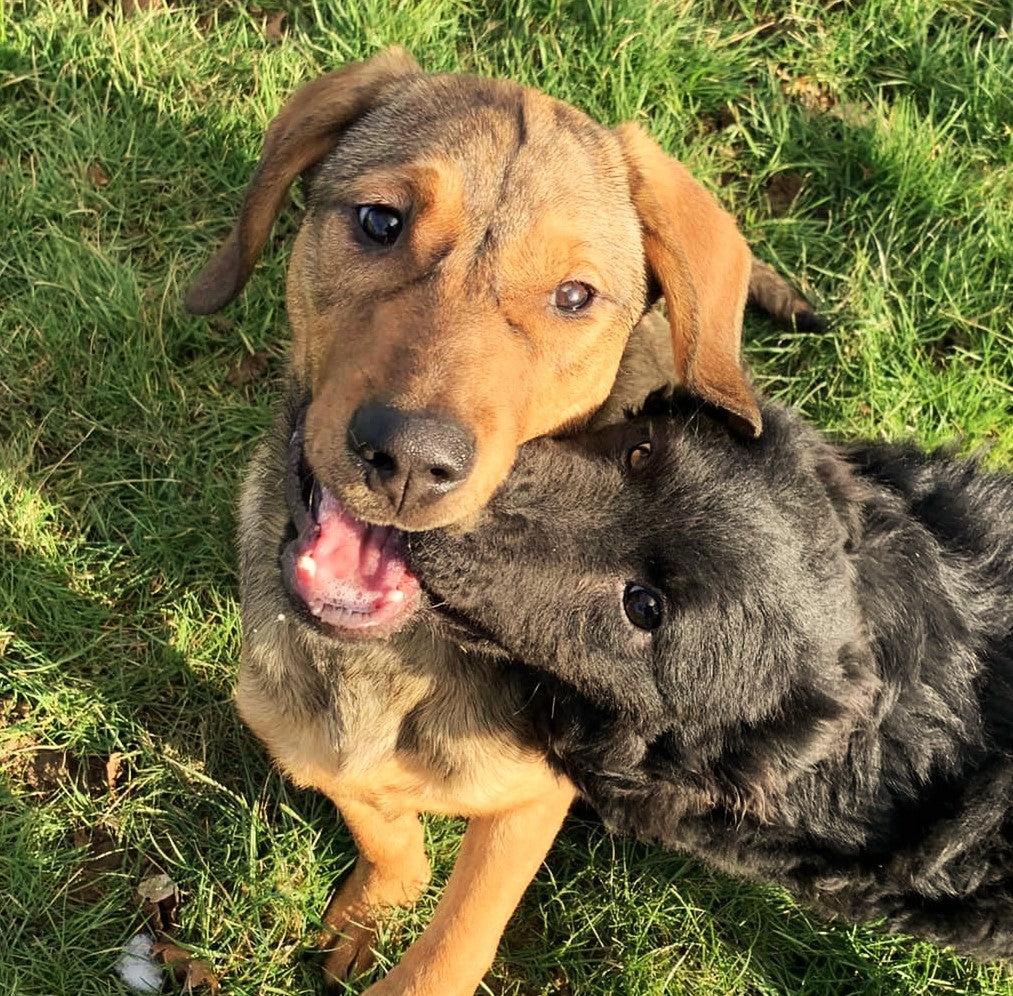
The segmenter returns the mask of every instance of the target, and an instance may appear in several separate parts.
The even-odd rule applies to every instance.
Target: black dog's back
[[[548,752],[613,828],[690,851],[727,870],[780,883],[824,911],[857,919],[885,918],[890,929],[920,934],[982,957],[1013,955],[1013,477],[986,475],[972,462],[890,445],[833,446],[780,405],[767,406],[760,440],[737,441],[694,402],[654,400],[643,417],[570,440],[529,444],[480,528],[468,536],[421,535],[414,551],[423,582],[490,647],[498,648],[530,668]]]
[[[852,796],[852,809],[876,814],[853,859],[830,839],[832,860],[840,865],[841,879],[826,890],[804,865],[783,881],[811,902],[853,919],[885,917],[890,929],[919,934],[984,958],[1013,954],[1013,529],[1013,477],[985,474],[974,460],[956,458],[944,451],[928,454],[911,445],[865,444],[845,448],[842,452],[857,481],[869,487],[857,505],[860,521],[852,554],[857,572],[857,595],[882,684],[872,722],[852,735],[846,759],[819,767],[814,776],[863,780],[867,786]]]
[[[960,557],[994,559],[1001,575],[1013,566],[1013,481],[1010,477],[984,474],[975,460],[956,457],[947,450],[927,453],[910,444],[866,443],[843,448],[843,453],[858,473],[878,487],[903,499],[909,515],[928,530],[944,550]]]
[[[899,648],[907,647],[906,662],[934,690],[945,691],[948,679],[936,662],[953,654],[964,659],[965,666],[953,669],[972,674],[973,709],[979,712],[983,738],[991,751],[1013,754],[1013,476],[985,474],[974,460],[957,458],[945,450],[928,454],[911,445],[861,444],[844,451],[856,474],[873,485],[875,498],[866,505],[863,575],[873,581],[862,588],[868,619],[878,619],[882,632],[878,654],[883,659],[897,659]],[[895,572],[890,603],[879,605],[875,594],[887,588],[892,564]],[[891,551],[896,536],[912,537],[907,548]],[[892,625],[886,615],[895,616],[899,606],[905,609]]]

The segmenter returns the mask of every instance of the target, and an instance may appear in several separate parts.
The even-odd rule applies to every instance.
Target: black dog
[[[612,828],[692,852],[724,870],[780,883],[818,910],[855,919],[885,918],[887,929],[921,935],[984,959],[1013,955],[1013,476],[987,476],[974,463],[887,444],[835,447],[783,406],[766,405],[762,438],[741,441],[697,402],[654,395],[641,414],[622,424],[567,439],[529,443],[475,531],[460,535],[432,531],[412,537],[413,566],[436,604],[435,625],[469,635],[476,652],[495,650],[528,669],[546,749]]]

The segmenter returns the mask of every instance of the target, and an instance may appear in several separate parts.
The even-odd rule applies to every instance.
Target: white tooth
[[[311,578],[315,577],[316,569],[315,559],[308,554],[304,554],[299,558],[298,567]]]
[[[388,602],[397,603],[403,601],[405,596],[403,591],[399,589],[393,589],[387,594],[386,599]]]

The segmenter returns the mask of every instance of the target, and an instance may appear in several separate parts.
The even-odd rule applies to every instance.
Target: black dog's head
[[[516,660],[563,683],[599,710],[641,733],[646,744],[672,733],[694,756],[728,754],[731,738],[745,751],[750,730],[782,740],[777,766],[792,767],[850,709],[857,658],[866,661],[849,557],[844,470],[833,450],[791,413],[774,405],[765,408],[763,437],[744,440],[692,400],[655,395],[625,423],[565,439],[536,441],[522,447],[516,467],[474,530],[463,535],[436,531],[411,537],[411,561],[445,625],[464,627]],[[804,732],[794,719],[806,716]]]

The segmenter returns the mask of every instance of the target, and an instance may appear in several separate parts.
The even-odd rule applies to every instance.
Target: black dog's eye
[[[584,310],[592,301],[595,293],[591,287],[584,283],[572,280],[568,280],[557,286],[552,296],[552,303],[558,310],[574,313]]]
[[[654,630],[660,625],[662,613],[661,599],[648,589],[640,585],[632,583],[626,586],[623,597],[623,605],[627,617],[634,626],[644,630]]]
[[[650,441],[644,441],[629,451],[626,458],[629,469],[636,470],[640,468],[650,458],[652,451],[652,447]]]
[[[357,209],[357,215],[359,224],[363,232],[373,241],[384,246],[390,246],[397,240],[402,231],[403,221],[401,214],[392,208],[381,204],[360,205]]]

